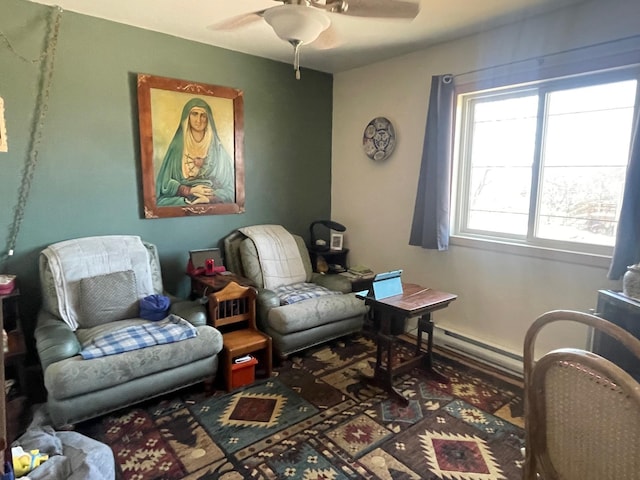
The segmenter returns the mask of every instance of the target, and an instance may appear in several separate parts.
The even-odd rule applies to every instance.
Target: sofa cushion
[[[81,279],[79,293],[80,315],[77,322],[82,329],[114,321],[137,317],[139,312],[139,307],[136,286],[136,279],[133,270],[128,270],[100,275]]]
[[[149,322],[139,325],[127,327],[93,338],[91,342],[85,345],[80,353],[84,359],[89,359],[116,354],[157,345],[183,341],[197,336],[197,329],[187,321],[175,315],[171,314],[163,320],[158,322]]]
[[[285,334],[312,329],[321,325],[331,323],[358,316],[363,316],[367,311],[363,301],[357,298],[352,294],[341,294],[315,298],[288,305],[284,305],[271,309],[268,314],[267,322],[269,327],[281,334]]]
[[[284,284],[291,284],[306,281],[307,275],[298,246],[292,234],[280,225],[256,225],[238,229],[253,241],[257,251],[264,288],[273,289]]]
[[[56,281],[49,265],[49,261],[47,255],[40,255],[38,260],[39,264],[40,281],[43,305],[43,309],[56,317],[61,318],[59,300],[56,291]],[[163,287],[158,253],[155,245],[143,241],[143,246],[147,249],[149,260],[149,267],[153,286],[155,293],[159,294],[163,293]]]
[[[264,284],[257,250],[252,240],[248,238],[246,238],[240,242],[238,249],[245,277],[251,280],[259,289],[264,288]]]
[[[131,270],[135,271],[137,296],[139,298],[155,293],[149,267],[150,263],[148,251],[138,236],[116,235],[107,236],[89,237],[68,240],[50,245],[40,253],[48,259],[47,266],[52,272],[57,300],[58,312],[52,312],[57,316],[62,319],[74,330],[79,327],[78,318],[80,314],[80,281],[84,278]],[[51,301],[46,304],[51,307]]]
[[[309,253],[307,247],[303,238],[298,235],[293,235],[299,250],[306,274],[305,282],[309,282],[314,283],[312,279],[314,273]]]
[[[78,355],[52,364],[44,371],[44,382],[49,396],[59,400],[106,389],[139,378],[192,363],[203,358],[216,355],[222,350],[222,336],[218,330],[209,326],[198,327],[198,336],[183,341],[144,348],[106,357],[84,360]]]

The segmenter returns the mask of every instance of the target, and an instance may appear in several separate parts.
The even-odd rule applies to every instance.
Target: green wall
[[[0,0],[0,96],[4,99],[9,153],[0,153],[0,273],[18,274],[22,292],[22,309],[27,331],[32,327],[40,301],[37,274],[37,254],[48,244],[75,237],[115,234],[135,234],[159,246],[166,289],[183,296],[189,290],[184,271],[188,250],[218,245],[221,238],[239,226],[276,222],[306,237],[310,221],[330,216],[332,75],[304,69],[301,80],[295,81],[293,66],[69,12],[62,14],[47,114],[42,129],[38,160],[13,257],[7,258],[6,246],[31,141],[41,70],[38,60],[44,50],[51,8],[21,0]],[[142,216],[140,158],[136,85],[137,72],[241,89],[244,93],[245,213],[239,214],[145,220]]]

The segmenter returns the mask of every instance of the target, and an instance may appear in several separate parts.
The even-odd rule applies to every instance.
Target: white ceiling
[[[339,45],[328,50],[316,49],[313,44],[302,47],[300,66],[330,73],[336,73],[426,48],[431,45],[498,26],[530,16],[555,10],[584,0],[420,0],[420,14],[412,21],[353,17],[337,14],[329,14]],[[260,10],[282,4],[273,0],[39,0],[35,3],[59,6],[63,9],[221,47],[292,64],[293,52],[289,44],[279,39],[263,19],[230,31],[214,31],[211,25],[241,14]]]

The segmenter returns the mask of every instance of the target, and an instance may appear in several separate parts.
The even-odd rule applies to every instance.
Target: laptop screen
[[[401,268],[400,270],[396,270],[382,273],[378,273],[374,278],[374,282],[377,281],[386,280],[397,277],[401,277],[402,272]]]

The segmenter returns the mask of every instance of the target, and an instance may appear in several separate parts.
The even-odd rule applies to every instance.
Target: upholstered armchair
[[[292,234],[279,225],[260,225],[245,227],[233,232],[224,239],[225,263],[227,268],[251,280],[257,288],[258,327],[272,337],[274,351],[283,359],[290,354],[333,339],[361,331],[366,310],[365,304],[351,293],[351,282],[341,275],[323,275],[313,271],[308,251],[301,236]]]
[[[36,345],[43,371],[48,411],[54,427],[67,426],[204,380],[213,381],[218,367],[218,354],[223,346],[220,332],[207,324],[205,310],[201,304],[172,298],[167,312],[160,311],[161,321],[150,321],[147,316],[141,319],[140,300],[160,299],[167,303],[163,288],[157,248],[133,236],[103,236],[70,240],[50,245],[40,254],[39,264],[43,301],[35,332]],[[155,341],[134,341],[141,328],[147,330]],[[105,339],[120,340],[115,347]],[[169,335],[165,327],[173,329]]]

